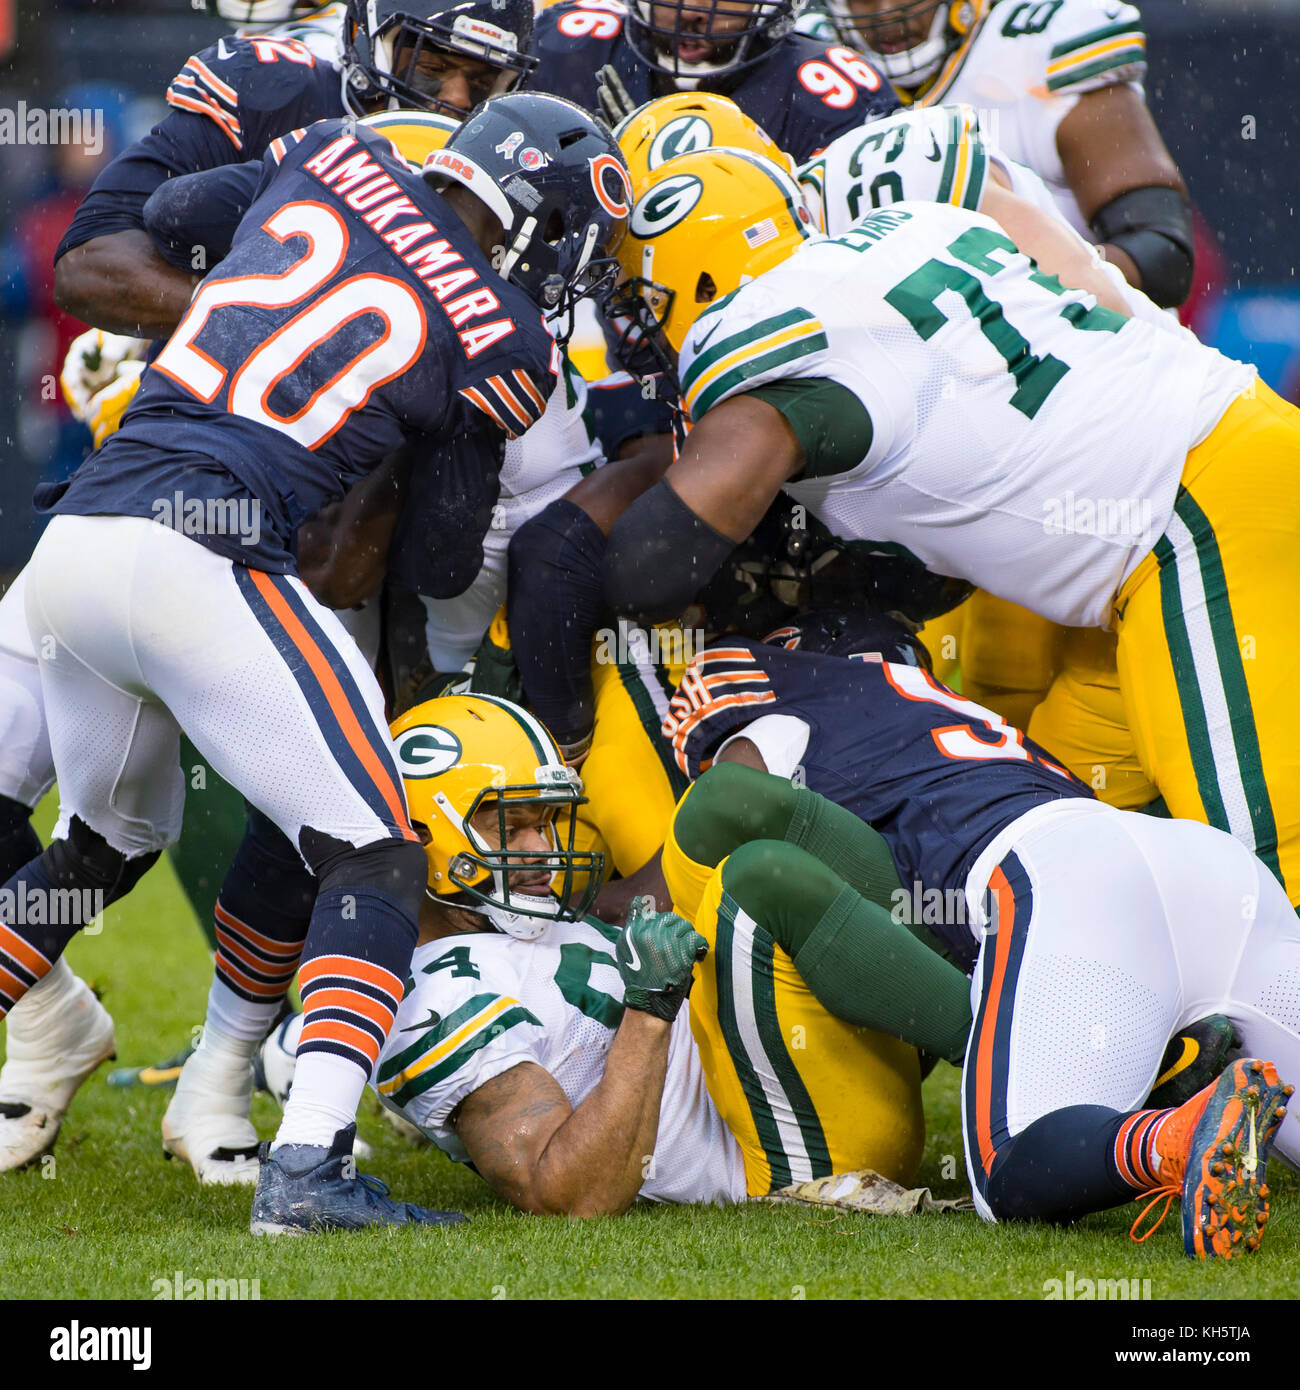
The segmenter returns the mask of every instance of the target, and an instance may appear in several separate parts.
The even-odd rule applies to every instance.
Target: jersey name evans
[[[515,331],[515,322],[508,317],[485,323],[470,323],[500,309],[498,297],[479,281],[478,275],[396,184],[350,135],[341,135],[304,163],[302,168],[353,209],[430,289],[455,329],[466,357],[471,358]]]

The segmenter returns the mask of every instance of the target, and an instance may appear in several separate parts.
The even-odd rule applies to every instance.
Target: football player
[[[1044,180],[1061,213],[1081,232],[1102,245],[1104,255],[1159,306],[1182,305],[1193,282],[1193,222],[1185,186],[1144,102],[1145,38],[1137,8],[1107,0],[1050,0],[998,5],[979,0],[828,0],[834,33],[872,58],[910,104],[970,103],[997,144]],[[1113,634],[1064,629],[1012,603],[981,592],[957,615],[963,688],[1062,752],[1107,739],[1110,756],[1096,760],[1088,775],[1101,795],[1115,804],[1135,807],[1156,793],[1136,772],[1136,751],[1125,729]]]
[[[615,0],[569,0],[543,10],[538,16],[533,49],[539,64],[528,81],[535,89],[555,92],[596,110],[601,101],[608,116],[618,120],[653,99],[679,90],[725,93],[795,159],[806,159],[842,132],[896,108],[898,100],[883,78],[862,56],[838,43],[830,45],[793,33],[796,0],[635,0],[627,7]]]
[[[617,612],[653,618],[680,610],[783,487],[843,538],[886,539],[905,546],[932,569],[967,580],[1065,625],[1116,628],[1123,699],[1142,763],[1174,815],[1207,822],[1239,837],[1300,902],[1300,780],[1282,694],[1300,672],[1286,597],[1300,583],[1285,517],[1300,520],[1300,499],[1288,461],[1300,445],[1300,415],[1259,382],[1253,369],[1133,318],[1078,243],[1027,202],[1000,228],[978,212],[915,202],[873,212],[840,237],[808,243],[785,172],[757,157],[713,151],[681,156],[663,166],[634,209],[619,259],[640,285],[644,331],[660,331],[679,360],[683,399],[695,423],[680,459],[613,527],[605,555],[605,595]],[[1246,458],[1268,504],[1244,498],[1230,480]],[[777,234],[755,250],[745,232],[770,221]],[[674,284],[653,278],[672,264]],[[663,553],[693,560],[665,567]]]
[[[553,386],[556,348],[539,315],[581,292],[604,245],[623,231],[616,201],[627,180],[613,140],[573,105],[533,94],[489,101],[430,162],[427,180],[415,176],[380,135],[337,121],[273,141],[255,198],[219,271],[207,277],[118,431],[72,480],[43,499],[56,514],[29,567],[28,624],[68,659],[43,663],[42,680],[69,835],[8,881],[5,893],[81,888],[120,898],[176,833],[184,788],[175,759],[180,722],[217,767],[295,844],[319,884],[299,976],[308,1014],[299,1084],[260,1176],[252,1227],[258,1233],[447,1219],[391,1200],[348,1170],[356,1102],[399,1004],[425,862],[409,825],[374,678],[335,620],[294,576],[293,529],[404,442],[501,419],[505,375],[535,420]],[[56,923],[0,928],[5,1009],[48,972],[76,928]],[[231,998],[217,1031],[237,1073],[270,1021],[261,1007]],[[211,209],[191,181],[173,180],[154,201],[181,200],[198,227],[221,213],[222,175],[216,170]],[[545,155],[536,183],[494,151],[516,128]],[[97,711],[95,748],[84,747],[85,709]],[[159,496],[175,504],[171,527],[157,525]],[[76,583],[94,554],[95,592]],[[231,514],[253,522],[232,533]],[[268,942],[250,937],[254,960]]]
[[[342,27],[347,7],[343,0],[322,4],[309,0],[203,0],[202,8],[211,16],[223,19],[235,26],[234,33],[239,37],[270,35],[300,42],[317,56],[332,62],[338,57]]]
[[[573,847],[582,786],[542,724],[509,702],[454,696],[427,702],[393,724],[394,746],[428,858],[428,882],[406,996],[373,1082],[380,1099],[456,1160],[470,1163],[500,1196],[526,1212],[583,1216],[622,1213],[639,1195],[657,1201],[730,1204],[814,1177],[869,1167],[905,1184],[914,1176],[923,1140],[917,1059],[910,1047],[834,1019],[818,1004],[784,957],[774,961],[771,939],[733,916],[726,900],[715,900],[716,924],[698,916],[714,945],[699,968],[706,941],[671,912],[634,916],[624,931],[582,914],[571,884],[592,868]]]
[[[923,915],[956,963],[973,971],[975,1020],[963,1066],[963,1120],[968,1173],[983,1217],[1068,1221],[1144,1194],[1182,1200],[1185,1250],[1198,1258],[1233,1258],[1257,1247],[1269,1212],[1264,1176],[1271,1144],[1291,1163],[1300,1157],[1300,1127],[1285,1109],[1292,1088],[1278,1078],[1300,1072],[1300,928],[1286,896],[1258,859],[1225,833],[1194,823],[1134,815],[1104,805],[1018,730],[932,679],[905,631],[888,622],[827,616],[775,632],[767,645],[741,640],[702,654],[674,700],[674,744],[692,772],[713,760],[677,810],[664,864],[677,907],[688,915],[704,884],[764,866],[769,881],[799,885],[762,919],[816,996],[841,1018],[908,1036],[922,1030],[937,1050],[960,1045],[961,990],[915,939]],[[1166,1043],[1180,1027],[1212,1011],[1228,1016],[1257,1060],[1233,1060],[1219,1079],[1176,1107],[1147,1101]],[[865,887],[887,881],[891,859],[905,888],[888,913]],[[835,788],[834,806],[788,780]],[[1106,884],[1104,911],[1097,912],[1096,884]],[[883,849],[853,816],[878,829]]]
[[[104,330],[167,337],[184,314],[202,267],[169,265],[143,228],[147,197],[169,177],[263,157],[273,139],[322,118],[396,104],[396,89],[419,91],[416,106],[473,104],[480,93],[515,82],[526,68],[533,13],[527,2],[477,6],[427,0],[420,6],[351,4],[344,57],[337,66],[297,40],[272,32],[223,39],[189,61],[168,88],[169,115],[152,132],[113,161],[87,196],[59,246],[54,293],[64,309]],[[10,1019],[8,1056],[0,1083],[0,1172],[30,1161],[51,1145],[75,1089],[113,1049],[111,1018],[61,960],[36,995]],[[7,731],[0,754],[0,875],[7,877],[41,849],[29,817],[54,776],[37,662],[27,631],[21,573],[0,600],[0,727]],[[104,335],[71,355],[62,380],[70,398],[84,401],[97,417],[97,443],[115,428],[136,389],[143,366],[131,341]],[[206,923],[212,890],[201,885],[212,869],[205,861],[195,873],[182,864],[182,879]],[[256,0],[255,22],[285,8]],[[60,1014],[68,1026],[51,1027]]]

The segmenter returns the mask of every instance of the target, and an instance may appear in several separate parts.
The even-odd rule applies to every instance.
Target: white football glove
[[[67,404],[76,417],[88,423],[92,399],[114,383],[124,364],[132,364],[128,374],[138,378],[143,358],[148,346],[148,340],[108,332],[91,328],[74,339],[67,353],[60,378],[60,384]]]

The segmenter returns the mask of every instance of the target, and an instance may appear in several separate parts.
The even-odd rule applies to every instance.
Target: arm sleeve
[[[56,251],[55,261],[74,248],[97,237],[125,230],[144,228],[144,207],[151,194],[168,179],[185,173],[228,163],[233,152],[230,142],[209,119],[184,111],[173,111],[146,136],[129,147],[102,171],[71,222]]]
[[[155,190],[144,205],[144,225],[165,260],[179,270],[204,273],[228,254],[237,227],[257,193],[264,172],[261,160],[248,163],[225,166],[170,179]]]
[[[561,497],[518,529],[509,548],[507,609],[512,648],[532,709],[561,744],[573,743],[590,731],[594,718],[594,699],[590,672],[592,639],[603,611],[602,567],[607,540],[597,525],[578,505]]]

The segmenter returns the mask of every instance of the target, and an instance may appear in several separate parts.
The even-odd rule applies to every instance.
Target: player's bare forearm
[[[672,436],[645,436],[634,441],[614,460],[595,470],[572,487],[565,496],[585,511],[607,537],[613,524],[631,502],[659,480],[672,461]]]
[[[65,253],[56,263],[54,275],[54,300],[61,309],[91,326],[136,337],[168,338],[187,309],[199,276],[187,274],[171,266],[158,253],[146,232],[131,229],[94,238]]]
[[[621,1214],[630,1207],[645,1180],[645,1165],[655,1146],[671,1025],[647,1014],[628,1010],[611,1044],[601,1081],[574,1110],[557,1083],[544,1069],[530,1063],[513,1068],[472,1093],[460,1106],[454,1118],[456,1131],[476,1168],[497,1194],[518,1208],[535,1214],[586,1217]]]
[[[1128,317],[1130,312],[1119,292],[1098,262],[1096,252],[1068,225],[1051,217],[1030,203],[995,183],[989,183],[981,199],[980,211],[994,219],[1021,251],[1033,258],[1045,273],[1056,276],[1066,287],[1082,290],[1094,295],[1103,306]]]

